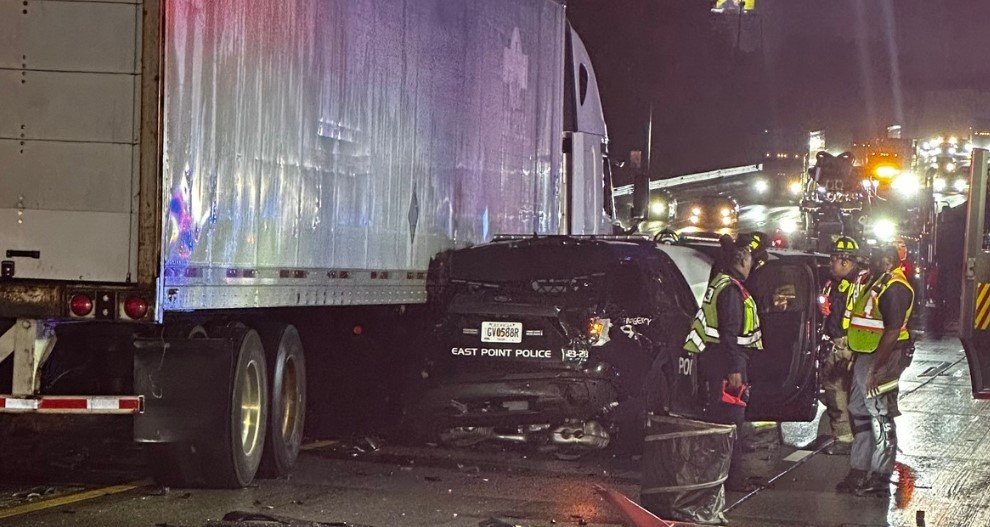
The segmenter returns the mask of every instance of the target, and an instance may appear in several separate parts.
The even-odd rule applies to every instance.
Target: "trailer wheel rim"
[[[252,360],[245,366],[244,385],[241,394],[240,408],[241,414],[241,434],[242,448],[245,455],[250,455],[257,447],[260,431],[260,425],[262,408],[261,393],[261,376],[257,362]]]
[[[286,443],[290,443],[296,429],[296,424],[300,403],[300,397],[296,365],[294,360],[291,356],[286,359],[283,369],[281,388],[282,414],[281,432],[283,438]]]

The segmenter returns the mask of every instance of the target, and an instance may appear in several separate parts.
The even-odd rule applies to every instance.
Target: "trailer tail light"
[[[91,296],[84,294],[77,294],[71,298],[69,307],[72,314],[76,317],[86,317],[92,314],[94,309],[94,303]]]
[[[124,314],[131,319],[138,320],[145,318],[149,311],[149,304],[143,297],[129,297],[124,304]]]

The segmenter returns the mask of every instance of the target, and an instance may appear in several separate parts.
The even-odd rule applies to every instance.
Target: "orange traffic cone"
[[[621,514],[627,527],[688,527],[696,524],[666,521],[659,518],[642,507],[621,493],[607,489],[599,485],[595,485],[594,489]]]

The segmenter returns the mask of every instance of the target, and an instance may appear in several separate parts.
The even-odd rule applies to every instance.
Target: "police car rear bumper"
[[[495,379],[481,380],[464,377],[452,377],[426,393],[417,404],[415,413],[441,427],[494,427],[560,423],[568,419],[587,420],[601,418],[618,398],[616,386],[601,372],[558,372],[505,375]]]

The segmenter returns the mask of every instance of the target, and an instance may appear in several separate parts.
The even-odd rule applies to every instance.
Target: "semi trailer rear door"
[[[123,282],[135,271],[136,189],[138,178],[138,136],[140,108],[140,52],[141,4],[118,2],[20,2],[1,0],[0,9],[0,123],[0,260],[5,260],[5,272],[17,278],[115,282]]]

